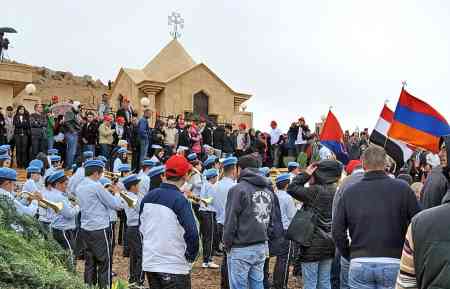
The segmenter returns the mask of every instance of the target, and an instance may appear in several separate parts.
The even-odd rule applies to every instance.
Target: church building
[[[112,86],[111,93],[113,109],[117,109],[124,97],[128,98],[134,108],[140,108],[140,100],[146,96],[150,101],[150,108],[162,116],[177,115],[191,115],[206,118],[217,123],[231,123],[235,124],[245,123],[248,127],[252,127],[252,113],[246,112],[244,102],[251,98],[250,94],[236,92],[203,63],[196,63],[177,39],[172,39],[143,69],[121,68]]]

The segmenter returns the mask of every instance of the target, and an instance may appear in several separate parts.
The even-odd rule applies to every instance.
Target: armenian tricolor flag
[[[388,136],[395,139],[403,141],[414,146],[422,148],[435,153],[439,152],[439,141],[441,136],[450,135],[450,127],[444,117],[432,107],[430,105],[408,93],[405,89],[402,89],[398,103],[394,114],[394,118],[388,132]]]
[[[349,160],[348,155],[345,149],[343,141],[343,132],[341,127],[337,119],[330,109],[322,129],[320,136],[320,140],[321,144],[328,148],[335,154],[337,159],[346,165]]]

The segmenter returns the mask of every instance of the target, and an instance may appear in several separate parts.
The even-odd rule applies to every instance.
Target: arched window
[[[201,117],[207,118],[208,116],[209,109],[208,105],[209,97],[202,90],[194,95],[193,104],[193,113]]]

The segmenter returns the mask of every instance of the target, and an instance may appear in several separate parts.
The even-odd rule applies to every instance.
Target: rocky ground
[[[220,289],[220,269],[205,269],[201,268],[201,263],[197,262],[194,266],[192,276],[192,289]],[[114,253],[113,272],[117,273],[117,277],[124,280],[128,280],[128,258],[122,257],[122,246],[117,246]],[[294,277],[290,275],[289,289],[299,289],[301,288],[296,281]],[[78,271],[82,274],[84,265],[83,261],[78,261]],[[215,262],[217,264],[221,264],[221,257],[216,257]],[[273,259],[270,265],[273,266]],[[148,284],[146,282],[146,287]]]

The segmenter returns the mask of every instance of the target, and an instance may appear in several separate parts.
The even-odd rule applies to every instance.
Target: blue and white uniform
[[[68,192],[72,194],[76,195],[77,188],[82,181],[84,180],[85,176],[85,171],[84,167],[80,167],[76,170],[75,174],[70,177],[68,187]]]
[[[282,190],[278,190],[277,195],[279,202],[283,227],[284,230],[287,230],[293,218],[297,211],[294,200],[286,191]]]
[[[0,196],[3,196],[11,200],[14,204],[17,211],[20,215],[24,215],[35,216],[37,212],[38,206],[36,201],[32,201],[29,205],[26,205],[22,203],[18,200],[14,198],[13,194],[1,188],[0,189]]]
[[[225,210],[228,193],[229,191],[236,183],[234,180],[228,177],[223,177],[216,185],[215,191],[216,189],[215,201],[217,212],[216,218],[218,223],[222,225],[224,224],[225,218]]]

